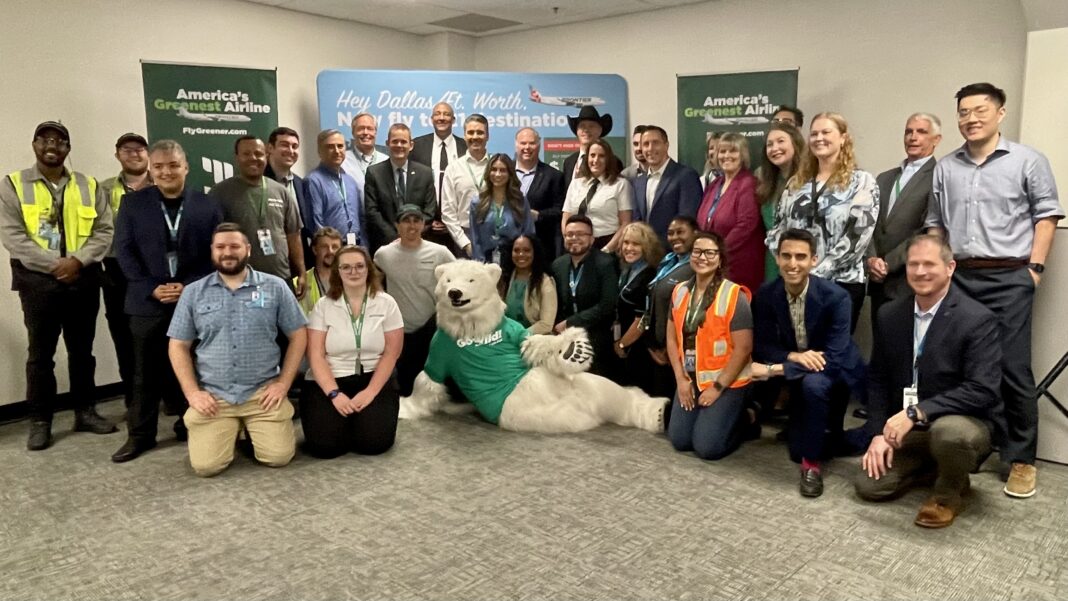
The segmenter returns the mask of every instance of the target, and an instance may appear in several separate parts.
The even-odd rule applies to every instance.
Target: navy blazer
[[[666,248],[670,248],[667,243],[667,231],[671,220],[680,215],[695,217],[703,196],[699,175],[691,168],[669,159],[658,185],[651,213],[646,214],[647,201],[646,192],[648,174],[644,173],[634,179],[633,186],[635,198],[633,220],[647,222],[658,235]]]
[[[563,185],[563,175],[560,171],[541,161],[538,161],[533,179],[526,195],[529,207],[539,213],[535,225],[535,232],[548,258],[553,258],[561,254],[562,246],[560,220],[566,191]]]
[[[842,382],[855,389],[863,382],[864,366],[859,350],[850,335],[851,303],[848,293],[834,282],[815,276],[809,276],[809,284],[805,300],[805,323],[809,349],[823,352],[826,362],[823,374],[837,382]],[[754,340],[753,361],[760,363],[783,363],[787,380],[800,378],[812,372],[799,364],[787,360],[787,355],[798,350],[783,279],[779,277],[760,287],[753,300]]]
[[[125,302],[125,311],[128,315],[150,317],[163,315],[174,308],[165,306],[151,295],[158,285],[175,282],[187,285],[214,271],[211,257],[211,238],[215,227],[223,221],[223,209],[216,199],[193,189],[185,188],[182,214],[178,229],[178,266],[176,276],[170,277],[166,256],[168,231],[162,208],[162,194],[156,185],[125,195],[116,220],[115,249],[119,264],[128,281]]]
[[[1002,349],[999,341],[998,320],[990,310],[952,285],[928,328],[917,365],[919,407],[931,422],[944,415],[967,415],[985,421],[997,439],[1003,431],[1003,405],[1000,398]],[[885,304],[879,311],[875,323],[879,344],[874,347],[868,385],[870,418],[868,425],[872,435],[879,435],[889,417],[902,410],[902,390],[912,385],[914,342],[914,296],[910,294]]]

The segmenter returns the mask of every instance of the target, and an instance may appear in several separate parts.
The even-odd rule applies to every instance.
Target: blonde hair
[[[632,222],[623,227],[620,246],[616,252],[622,259],[622,242],[627,240],[627,236],[632,236],[635,242],[639,244],[642,250],[642,257],[648,265],[654,266],[658,265],[664,254],[659,238],[653,229],[647,223],[641,222]]]
[[[832,175],[825,184],[830,190],[845,190],[849,185],[853,172],[856,168],[856,163],[852,136],[848,132],[848,124],[842,115],[832,112],[821,112],[814,117],[811,122],[813,128],[819,119],[826,119],[832,121],[843,137],[843,142]],[[806,182],[816,178],[819,168],[817,157],[810,151],[805,154],[797,171],[790,180],[788,188],[792,191],[796,191]]]
[[[748,140],[742,134],[734,132],[730,132],[721,136],[717,143],[717,153],[720,146],[726,145],[730,148],[738,151],[740,155],[740,161],[742,169],[749,170],[751,165]]]

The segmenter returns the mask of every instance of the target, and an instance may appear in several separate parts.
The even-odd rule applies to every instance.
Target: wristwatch
[[[713,388],[719,392],[723,391],[725,387],[718,380],[714,380],[711,385]]]
[[[1028,268],[1036,273],[1041,274],[1044,272],[1045,268],[1044,264],[1040,263],[1029,263]]]
[[[919,413],[917,408],[915,405],[911,405],[906,408],[906,415],[914,424],[919,425],[923,425],[927,422],[921,421]]]
[[[335,388],[326,395],[328,399],[332,401],[333,400],[337,398],[340,394],[340,390],[336,388]]]

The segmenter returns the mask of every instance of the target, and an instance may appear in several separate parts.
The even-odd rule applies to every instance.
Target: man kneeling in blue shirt
[[[223,222],[213,231],[211,257],[217,271],[187,286],[180,299],[169,327],[169,358],[190,408],[183,417],[189,433],[188,445],[192,467],[198,476],[209,477],[220,473],[232,462],[236,438],[243,425],[251,437],[256,459],[271,467],[285,467],[295,454],[295,436],[292,424],[294,410],[286,395],[300,366],[306,344],[305,318],[286,283],[280,278],[254,270],[246,265],[252,248],[237,224]],[[279,348],[275,342],[279,329],[286,333],[290,341],[279,373]],[[197,342],[195,365],[191,348]]]

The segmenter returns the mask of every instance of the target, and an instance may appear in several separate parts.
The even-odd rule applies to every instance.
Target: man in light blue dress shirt
[[[343,135],[337,130],[329,129],[320,132],[317,138],[318,150],[321,162],[319,166],[306,176],[306,193],[312,221],[310,229],[316,231],[323,227],[333,227],[342,234],[343,243],[347,245],[365,245],[367,242],[362,223],[363,203],[362,187],[357,185],[356,180],[341,167],[345,158],[345,144]]]

